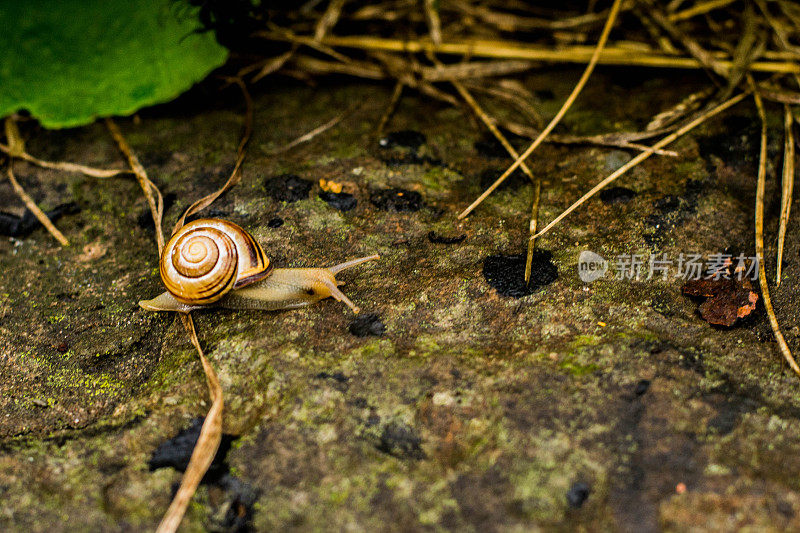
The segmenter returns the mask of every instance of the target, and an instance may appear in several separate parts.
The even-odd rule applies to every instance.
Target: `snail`
[[[167,291],[152,299],[139,301],[139,305],[146,310],[187,312],[212,306],[240,309],[280,310],[303,307],[328,297],[341,301],[358,314],[359,310],[339,289],[335,275],[344,270],[368,261],[378,259],[378,254],[352,260],[327,268],[274,268],[261,247],[247,231],[232,222],[216,219],[198,219],[184,226],[172,236],[164,248],[160,261],[160,274]]]

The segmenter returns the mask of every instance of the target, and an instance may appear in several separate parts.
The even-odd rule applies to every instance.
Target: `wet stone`
[[[273,217],[267,222],[267,226],[270,228],[278,228],[284,225],[284,221],[282,218],[278,217]]]
[[[427,236],[429,241],[436,244],[458,244],[462,242],[466,239],[467,235],[463,234],[455,236],[444,236],[434,231],[430,231]]]
[[[591,492],[590,488],[586,483],[580,482],[575,482],[570,488],[566,494],[566,498],[569,505],[574,508],[580,508],[588,498]]]
[[[630,154],[621,150],[613,150],[606,156],[604,164],[604,170],[607,172],[613,172],[617,170],[632,159]]]
[[[385,326],[376,313],[366,313],[360,314],[348,325],[349,332],[357,337],[382,336],[386,328]]]
[[[336,193],[327,191],[323,191],[319,195],[320,198],[332,207],[341,211],[349,211],[353,209],[357,206],[357,199],[352,194],[344,192],[340,193]]]
[[[634,190],[624,187],[610,187],[612,188],[603,189],[599,194],[600,200],[604,203],[609,205],[625,203],[629,202],[636,194]]]
[[[290,202],[294,202],[308,198],[310,192],[313,186],[313,183],[294,174],[285,174],[267,179],[264,184],[267,194],[277,201]]]
[[[398,147],[416,149],[426,143],[426,136],[420,132],[413,130],[401,130],[388,133],[386,136],[382,137],[379,141],[380,146],[386,148],[391,148]]]
[[[398,188],[392,188],[373,191],[370,198],[371,203],[380,210],[392,212],[414,212],[420,210],[423,205],[422,197],[420,193]]]
[[[551,262],[552,254],[545,250],[534,250],[531,271],[530,283],[526,285],[524,279],[526,258],[525,254],[507,256],[503,255],[493,255],[486,258],[483,267],[483,275],[486,280],[500,295],[517,298],[532,294],[536,289],[549,284],[556,280],[558,275],[557,267]]]

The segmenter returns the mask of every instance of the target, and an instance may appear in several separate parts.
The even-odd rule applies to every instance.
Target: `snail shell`
[[[249,233],[239,226],[229,221],[214,219],[199,219],[184,226],[172,236],[163,251],[160,262],[160,272],[162,280],[168,291],[181,303],[203,305],[216,302],[231,290],[242,287],[263,279],[271,273],[272,266],[262,249]]]

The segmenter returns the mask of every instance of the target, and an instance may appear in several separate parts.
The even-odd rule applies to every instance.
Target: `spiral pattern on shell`
[[[210,304],[220,299],[231,289],[241,287],[264,278],[270,273],[271,266],[263,251],[250,234],[236,224],[227,221],[214,219],[200,219],[186,225],[173,235],[165,247],[160,262],[160,271],[163,282],[169,292],[180,302],[188,304]]]

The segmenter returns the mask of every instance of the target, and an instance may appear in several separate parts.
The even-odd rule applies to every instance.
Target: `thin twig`
[[[106,118],[105,121],[107,127],[112,136],[115,140],[120,150],[126,158],[143,192],[148,203],[155,226],[158,251],[160,256],[164,246],[164,239],[162,227],[163,212],[164,208],[162,195],[157,187],[148,177],[146,172],[119,129],[111,118]]]
[[[398,80],[395,85],[388,105],[378,124],[376,131],[376,137],[381,137],[388,122],[398,105],[404,86],[403,82]]]
[[[529,225],[529,236],[527,250],[525,274],[524,278],[526,285],[530,282],[532,267],[533,254],[535,243],[535,236],[537,228],[539,206],[541,191],[541,181],[540,179],[536,181]]]
[[[466,209],[458,215],[458,219],[463,219],[499,186],[541,143],[544,139],[561,120],[584,87],[595,67],[615,21],[621,4],[621,0],[615,0],[612,6],[592,57],[575,87],[556,115],[526,150],[487,190]]]
[[[756,260],[758,264],[759,282],[765,307],[770,324],[782,355],[795,373],[800,377],[800,369],[791,352],[780,329],[771,301],[764,264],[764,241],[763,236],[765,183],[766,177],[767,143],[767,122],[762,100],[757,87],[749,73],[747,77],[761,121],[761,136],[755,210],[755,240]]]
[[[296,146],[309,141],[340,123],[344,119],[355,111],[362,104],[357,104],[325,123],[300,136],[287,144],[270,151],[270,155],[276,155],[288,151]]]
[[[63,246],[67,246],[70,244],[66,237],[58,230],[46,214],[41,210],[16,179],[12,169],[13,163],[13,158],[9,158],[6,171],[9,180],[15,192],[27,207],[57,241]]]
[[[245,155],[245,148],[251,136],[253,127],[253,102],[245,84],[241,78],[234,78],[230,80],[237,84],[240,88],[244,97],[246,106],[244,128],[243,134],[237,149],[237,158],[232,173],[226,182],[216,191],[200,199],[187,208],[176,223],[173,229],[173,234],[176,232],[184,225],[186,217],[190,216],[209,206],[218,198],[241,180],[241,168]]]
[[[206,379],[212,404],[205,418],[198,438],[185,471],[182,477],[180,486],[157,529],[157,533],[175,533],[198,486],[213,461],[221,442],[222,430],[222,416],[224,404],[223,392],[216,374],[213,368],[205,356],[199,342],[191,314],[181,312],[180,316],[193,344],[199,355]]]
[[[539,237],[548,231],[578,207],[588,200],[602,189],[655,153],[655,151],[667,145],[710,118],[727,109],[744,99],[747,93],[741,93],[706,112],[657,142],[646,151],[639,154],[599,183],[583,196],[560,214],[544,228],[534,236]]]
[[[158,528],[156,533],[175,533],[198,486],[214,459],[220,443],[222,434],[223,392],[214,369],[205,356],[199,342],[193,320],[190,313],[180,313],[181,319],[200,358],[204,371],[212,404],[207,414],[188,464],[181,480],[181,484]],[[196,202],[186,210],[177,223],[174,232],[181,228],[186,217],[210,205],[221,195],[240,180],[239,172],[245,153],[245,149],[252,133],[253,111],[253,102],[241,77],[230,80],[237,84],[242,91],[246,104],[244,130],[238,147],[235,167],[230,177],[220,189]]]
[[[793,129],[793,116],[789,105],[784,105],[784,122],[785,130],[784,159],[782,177],[782,186],[781,209],[778,238],[776,277],[776,286],[780,286],[785,238],[792,201],[795,172],[795,143]]]
[[[463,56],[509,59],[521,59],[559,63],[578,63],[585,64],[591,58],[593,49],[585,46],[574,46],[562,48],[547,47],[523,42],[491,40],[477,40],[467,39],[456,42],[443,42],[437,47],[428,40],[408,40],[367,36],[326,36],[321,42],[330,46],[376,51],[407,53],[418,53],[426,51]],[[701,62],[691,57],[672,56],[651,50],[645,51],[618,46],[604,50],[596,62],[603,65],[690,69],[700,69],[705,68]],[[749,66],[750,72],[787,73],[800,73],[800,65],[796,61],[764,60],[752,62]],[[729,55],[724,53],[711,53],[719,66],[728,69],[733,63]],[[765,54],[765,57],[784,57],[783,54]]]

